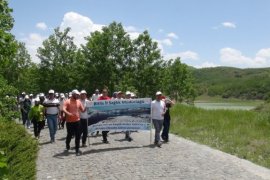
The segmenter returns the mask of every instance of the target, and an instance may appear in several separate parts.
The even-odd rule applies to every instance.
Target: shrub
[[[7,173],[6,177],[9,179],[26,179],[28,180],[35,179],[36,169],[36,161],[38,146],[37,142],[27,133],[23,127],[19,125],[12,121],[8,121],[2,118],[0,120],[0,148],[4,153],[6,158],[7,168]]]

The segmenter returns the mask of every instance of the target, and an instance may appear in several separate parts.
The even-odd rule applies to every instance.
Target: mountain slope
[[[249,99],[266,99],[270,90],[270,68],[241,69],[230,67],[216,67],[214,68],[192,69],[191,70],[194,76],[196,88],[199,95],[205,94],[210,96],[214,96],[219,95],[225,98],[231,97]]]

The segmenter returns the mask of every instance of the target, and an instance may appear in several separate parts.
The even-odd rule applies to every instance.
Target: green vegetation
[[[12,9],[8,8],[8,3],[6,0],[2,0],[0,3],[0,76],[0,179],[26,179],[28,180],[35,179],[36,169],[37,144],[24,129],[24,128],[14,122],[13,120],[18,117],[16,102],[16,95],[19,93],[15,86],[20,87],[20,86],[27,87],[29,85],[28,80],[24,77],[32,78],[31,76],[26,74],[33,68],[29,68],[34,64],[30,62],[30,58],[23,44],[16,41],[14,37],[10,32],[13,26],[14,21],[11,15]]]
[[[269,134],[270,124],[270,113],[268,112],[245,111],[237,110],[206,110],[190,106],[177,104],[171,111],[172,119],[171,132],[179,135],[183,137],[212,147],[250,161],[269,168],[270,166],[270,138]]]
[[[35,179],[36,171],[36,158],[37,154],[38,146],[37,142],[27,133],[23,127],[16,124],[12,121],[6,121],[0,118],[0,147],[1,153],[0,157],[0,170],[2,177],[0,175],[0,179],[5,177],[11,180],[19,179],[23,179],[28,180]],[[2,169],[1,167],[2,163]]]
[[[190,68],[194,76],[196,88],[198,95],[218,96],[222,96],[224,98],[231,98],[229,97],[244,99],[261,99],[265,100],[269,98],[270,86],[270,68],[245,69],[241,69],[229,67],[218,67],[214,68],[208,68],[198,69]]]

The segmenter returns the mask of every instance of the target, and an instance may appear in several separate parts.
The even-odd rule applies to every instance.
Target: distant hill
[[[225,98],[233,97],[237,98],[250,99],[267,99],[270,94],[270,68],[264,68],[242,69],[230,67],[216,67],[214,68],[201,68],[203,69],[190,68],[190,69],[194,76],[195,82],[196,87],[198,95],[207,94],[205,95],[214,96],[219,95]]]

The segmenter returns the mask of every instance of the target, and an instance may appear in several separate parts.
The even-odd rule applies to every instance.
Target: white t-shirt
[[[93,94],[91,98],[93,102],[94,101],[99,99],[98,98],[102,95],[100,94]]]
[[[54,115],[58,114],[59,109],[58,111],[58,109],[60,105],[60,103],[58,99],[54,98],[53,100],[47,99],[45,100],[43,104],[46,109],[46,114],[50,115]]]
[[[87,110],[83,112],[80,112],[80,118],[83,119],[88,119],[88,115]],[[85,99],[86,100],[81,100],[80,98],[81,104],[82,102],[83,107],[86,107],[87,102],[89,102],[89,100]]]
[[[65,99],[61,99],[63,100],[60,100],[59,104],[60,102],[60,110],[63,111],[63,107]]]
[[[161,120],[165,119],[163,118],[165,117],[161,114],[164,114],[166,110],[165,102],[161,100],[159,101],[155,100],[153,101],[152,102],[152,119]]]

